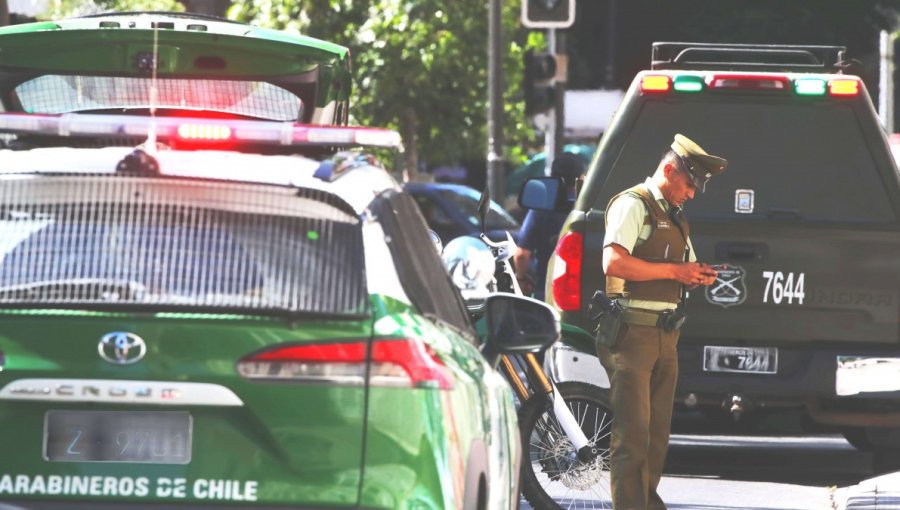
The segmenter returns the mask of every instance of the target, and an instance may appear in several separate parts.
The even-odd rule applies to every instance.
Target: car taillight
[[[572,311],[579,310],[581,305],[581,279],[580,275],[583,257],[583,234],[579,232],[568,232],[559,241],[555,250],[554,272],[552,282],[552,289],[555,303],[558,308],[565,311]]]
[[[367,342],[361,341],[346,343],[328,343],[282,346],[249,356],[237,364],[238,373],[247,379],[326,383],[339,385],[360,386],[365,384],[366,372]],[[373,341],[369,376],[372,386],[452,389],[453,379],[449,371],[436,356],[420,340],[400,338],[396,339],[377,339]]]

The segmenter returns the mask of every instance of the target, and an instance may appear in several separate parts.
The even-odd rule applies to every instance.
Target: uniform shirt
[[[628,195],[623,195],[616,199],[610,206],[606,213],[607,226],[604,241],[604,247],[614,244],[621,246],[631,254],[635,246],[639,245],[650,237],[652,230],[651,224],[644,222],[649,214],[641,199]],[[654,310],[664,310],[674,308],[674,304],[666,302],[620,298],[618,302],[624,306]],[[651,195],[662,206],[663,210],[668,210],[669,206],[657,185],[653,183],[652,178],[647,178],[644,184],[648,189]],[[689,260],[695,263],[696,257],[689,237],[686,242],[689,249]]]

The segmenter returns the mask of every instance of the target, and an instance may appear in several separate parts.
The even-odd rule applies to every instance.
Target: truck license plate
[[[704,371],[715,372],[731,372],[765,374],[777,374],[778,356],[777,348],[714,346],[704,346]]]

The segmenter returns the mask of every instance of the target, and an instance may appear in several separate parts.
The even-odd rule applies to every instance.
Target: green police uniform
[[[618,343],[611,349],[598,346],[598,355],[611,380],[611,402],[614,414],[611,442],[612,457],[611,476],[613,503],[616,510],[666,509],[657,491],[668,446],[675,386],[678,372],[677,347],[679,330],[667,331],[654,323],[659,313],[676,307],[681,295],[681,285],[673,280],[630,282],[608,276],[606,292],[624,307],[625,323],[620,330]],[[604,247],[617,243],[633,256],[652,262],[668,262],[697,261],[689,237],[689,226],[682,216],[669,215],[669,206],[658,187],[650,180],[614,196],[606,210],[607,226]],[[697,189],[704,190],[706,179],[725,170],[725,160],[708,154],[681,134],[676,136],[671,148],[690,171],[689,175]]]

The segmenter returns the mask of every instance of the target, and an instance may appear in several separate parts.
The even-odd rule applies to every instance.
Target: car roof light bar
[[[177,127],[177,133],[180,138],[188,140],[225,141],[231,139],[232,135],[231,128],[225,125],[211,124],[204,124],[184,123]]]
[[[149,134],[151,125],[155,125],[157,140],[223,141],[227,140],[239,143],[299,146],[357,146],[383,148],[400,148],[402,137],[395,131],[379,128],[309,125],[268,121],[236,120],[223,120],[196,118],[152,118],[141,116],[82,114],[40,115],[36,114],[0,113],[0,132],[52,136],[102,136],[108,138],[126,138],[145,137]]]

